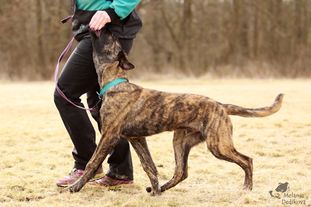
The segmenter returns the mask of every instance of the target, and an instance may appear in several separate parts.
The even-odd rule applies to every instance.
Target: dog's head
[[[91,35],[92,42],[93,48],[93,57],[95,68],[100,80],[104,73],[109,72],[106,70],[130,70],[134,68],[134,65],[128,61],[126,53],[123,50],[119,41],[110,31],[106,29],[102,29],[100,32],[96,32],[90,31]]]

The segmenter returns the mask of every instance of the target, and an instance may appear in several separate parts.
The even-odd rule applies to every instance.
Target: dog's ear
[[[120,51],[118,55],[119,67],[120,67],[125,70],[130,70],[135,68],[135,66],[131,63],[128,61],[127,56],[123,50],[121,51]]]
[[[97,41],[98,38],[96,34],[93,30],[89,29],[89,32],[91,37],[91,41],[94,47],[96,41]]]

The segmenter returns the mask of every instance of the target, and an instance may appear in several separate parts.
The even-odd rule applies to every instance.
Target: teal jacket
[[[76,0],[76,3],[77,9],[89,11],[96,11],[101,10],[112,9],[117,15],[120,19],[124,19],[134,10],[137,5],[141,0],[116,0],[112,1],[106,0]]]
[[[133,39],[142,26],[140,18],[136,12],[135,9],[141,0],[72,0],[73,9],[72,26],[73,33],[77,41],[89,36],[88,25],[91,19],[95,12],[99,10],[103,10],[107,12],[111,19],[111,23],[107,24],[105,28],[109,29],[114,35],[120,38]]]

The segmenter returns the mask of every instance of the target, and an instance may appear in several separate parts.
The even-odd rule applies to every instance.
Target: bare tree
[[[190,73],[198,75],[205,73],[212,73],[216,75],[230,75],[230,74],[251,76],[260,75],[274,75],[295,77],[300,76],[311,75],[310,67],[311,63],[310,19],[311,5],[310,0],[207,0],[144,0],[137,8],[144,22],[143,30],[139,34],[135,43],[135,48],[130,54],[140,71],[144,69],[158,73],[163,73],[171,68],[186,74]],[[71,13],[71,2],[60,0],[50,1],[46,0],[0,0],[0,63],[0,74],[9,78],[44,79],[50,79],[58,55],[71,36],[70,25],[63,25],[58,21]],[[267,68],[261,68],[263,64]]]

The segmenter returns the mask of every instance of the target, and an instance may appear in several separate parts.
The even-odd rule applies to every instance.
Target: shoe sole
[[[124,185],[129,185],[133,184],[133,181],[119,181],[119,184],[118,181],[114,184],[108,183],[95,182],[97,181],[93,179],[95,181],[90,181],[90,183],[92,186],[96,186],[109,187],[116,187]]]
[[[100,174],[96,174],[93,178],[91,178],[89,182],[95,181],[96,180],[104,176],[104,173],[98,173]],[[74,182],[72,183],[64,184],[60,184],[56,183],[57,187],[62,187],[62,188],[71,186]]]

